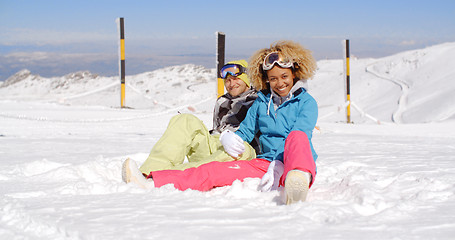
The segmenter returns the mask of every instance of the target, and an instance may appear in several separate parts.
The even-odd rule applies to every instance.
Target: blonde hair
[[[258,51],[253,54],[250,59],[248,71],[248,74],[254,86],[258,90],[262,90],[267,88],[266,79],[267,81],[267,76],[265,71],[263,71],[262,66],[264,59],[270,52],[279,52],[280,56],[295,63],[294,66],[293,72],[297,80],[304,79],[311,79],[314,75],[317,68],[316,62],[312,55],[310,50],[306,49],[298,43],[291,41],[287,40],[283,40],[271,44],[270,48],[265,48]]]

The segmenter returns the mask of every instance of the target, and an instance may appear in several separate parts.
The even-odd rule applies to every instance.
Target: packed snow
[[[351,107],[353,124],[346,124],[343,67],[343,60],[319,60],[316,77],[309,81],[310,92],[318,101],[320,109],[318,128],[314,130],[313,144],[319,155],[317,162],[318,174],[306,202],[285,206],[282,189],[266,193],[257,190],[260,179],[252,178],[206,192],[175,190],[172,185],[146,190],[121,181],[121,164],[128,156],[140,164],[146,159],[151,148],[164,131],[170,118],[179,112],[196,114],[210,128],[212,124],[212,111],[216,97],[216,70],[188,64],[126,77],[126,108],[120,108],[119,77],[106,77],[87,72],[72,73],[62,77],[44,78],[25,70],[19,72],[0,85],[0,239],[453,239],[455,235],[455,95],[455,43],[447,43],[378,59],[351,59]]]

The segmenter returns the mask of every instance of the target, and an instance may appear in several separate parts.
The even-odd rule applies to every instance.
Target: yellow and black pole
[[[223,96],[224,92],[224,81],[221,77],[220,71],[223,65],[224,65],[225,57],[225,34],[221,32],[216,32],[217,38],[217,88],[217,97]]]
[[[346,95],[347,107],[346,111],[347,117],[347,123],[351,123],[351,111],[350,106],[351,108],[350,91],[350,64],[349,41],[347,38],[345,41],[346,63]]]
[[[125,44],[124,23],[124,18],[119,18],[118,20],[120,36],[120,51],[119,58],[120,56],[119,69],[120,67],[119,72],[121,83],[121,91],[120,98],[121,108],[125,108]]]

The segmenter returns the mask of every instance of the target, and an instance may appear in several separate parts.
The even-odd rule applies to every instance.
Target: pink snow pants
[[[195,168],[191,168],[183,170],[170,170],[152,171],[148,177],[152,177],[157,188],[167,184],[174,184],[175,188],[183,191],[187,189],[206,191],[216,187],[220,187],[230,185],[236,180],[243,180],[246,178],[261,178],[267,171],[270,161],[263,159],[256,158],[251,160],[243,160],[228,162],[211,162]],[[308,137],[303,131],[292,131],[288,136],[285,143],[284,156],[284,173],[280,180],[280,185],[284,185],[285,177],[289,171],[296,169],[311,173],[312,177],[310,188],[313,183],[316,175],[316,166],[312,156]]]

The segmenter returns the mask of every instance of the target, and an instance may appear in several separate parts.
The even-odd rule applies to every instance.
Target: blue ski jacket
[[[275,160],[279,160],[283,161],[283,157],[285,141],[289,133],[296,130],[305,132],[309,139],[311,149],[314,161],[317,159],[317,155],[313,147],[311,139],[313,130],[316,124],[318,115],[318,108],[316,100],[302,87],[294,91],[291,98],[283,103],[275,109],[273,106],[271,90],[263,90],[258,93],[258,97],[248,111],[246,116],[235,133],[248,143],[253,139],[257,132],[261,132],[259,138],[261,153],[256,157],[271,161]]]

